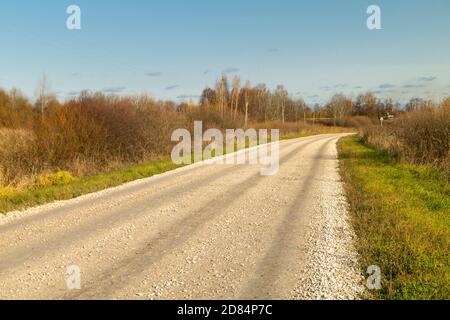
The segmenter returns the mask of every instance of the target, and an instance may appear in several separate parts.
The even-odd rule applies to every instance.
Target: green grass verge
[[[450,299],[450,265],[449,260],[450,238],[450,190],[448,178],[433,168],[408,164],[394,161],[384,152],[375,149],[360,142],[356,135],[342,138],[338,144],[340,159],[340,167],[352,213],[352,222],[358,237],[357,246],[361,259],[361,267],[364,274],[370,265],[378,265],[382,272],[382,290],[371,291],[369,298],[376,299]]]
[[[299,133],[297,134],[293,134],[287,135],[280,137],[281,142],[282,141],[285,140],[289,140],[294,139],[306,137],[317,135],[320,133]]]
[[[83,195],[123,184],[131,181],[148,177],[178,168],[181,165],[176,165],[169,159],[163,161],[131,166],[121,169],[93,176],[78,178],[68,183],[52,185],[48,187],[34,188],[30,190],[19,192],[9,192],[8,194],[0,195],[0,213],[5,213],[14,210],[18,210],[59,200],[68,200]]]
[[[357,132],[355,130],[351,128],[333,127],[327,127],[324,129],[320,129],[315,131],[309,132],[304,132],[286,135],[280,137],[280,140],[287,140],[299,138],[306,137],[323,134],[331,134],[336,133],[334,134],[343,133],[353,133]]]

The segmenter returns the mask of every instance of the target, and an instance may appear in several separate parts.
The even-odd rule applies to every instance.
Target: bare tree
[[[248,120],[249,102],[250,86],[250,82],[247,82],[244,90],[245,104],[245,128],[247,128],[248,124]]]
[[[234,120],[235,118],[236,120],[238,108],[239,103],[240,89],[240,80],[239,76],[235,76],[233,80],[232,103],[231,101],[231,112]]]
[[[279,103],[279,111],[281,108],[281,117],[282,123],[285,123],[285,112],[286,98],[288,97],[288,93],[287,92],[282,85],[278,85],[276,91],[276,96],[278,97]]]
[[[337,94],[333,96],[329,105],[333,118],[334,126],[338,125],[337,124],[337,119],[342,120],[342,118],[346,115],[351,113],[352,109],[352,104],[353,106],[352,100],[346,97],[342,94]]]
[[[219,111],[222,116],[223,119],[228,105],[228,83],[226,74],[223,74],[220,80],[217,85],[217,90],[219,98]]]
[[[49,102],[51,98],[50,87],[46,74],[43,74],[39,82],[36,90],[37,102],[38,105],[42,114],[43,114],[45,109],[48,105]]]

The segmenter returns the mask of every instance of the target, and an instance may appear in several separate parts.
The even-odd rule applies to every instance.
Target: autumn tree
[[[207,109],[217,104],[217,94],[215,90],[210,88],[205,88],[202,93],[202,94],[200,98],[200,106]]]

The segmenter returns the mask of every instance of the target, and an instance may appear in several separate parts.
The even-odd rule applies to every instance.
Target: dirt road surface
[[[280,170],[275,176],[261,176],[257,165],[194,165],[68,201],[59,202],[0,217],[0,299],[357,299],[362,291],[362,281],[354,248],[355,236],[349,224],[346,204],[338,169],[336,143],[342,135],[329,134],[280,142]],[[74,274],[68,275],[69,266],[78,266],[80,271],[80,289],[69,289],[67,282],[72,283]]]

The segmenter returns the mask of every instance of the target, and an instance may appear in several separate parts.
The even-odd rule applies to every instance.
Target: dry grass
[[[283,123],[282,121],[269,121],[271,122],[253,123],[249,126],[256,129],[280,129],[280,137],[291,138],[298,136],[302,136],[314,134],[337,133],[350,132],[348,131],[352,131],[347,128],[339,127],[326,126],[319,124],[313,125],[308,123],[306,124],[301,121],[299,122],[287,122]]]
[[[396,159],[401,159],[416,164],[430,164],[443,171],[450,177],[450,107],[444,105],[440,107],[423,109],[410,112],[404,114],[393,122],[382,127],[378,126],[364,126],[360,128],[360,135],[364,141],[380,149],[387,151],[390,155]]]

